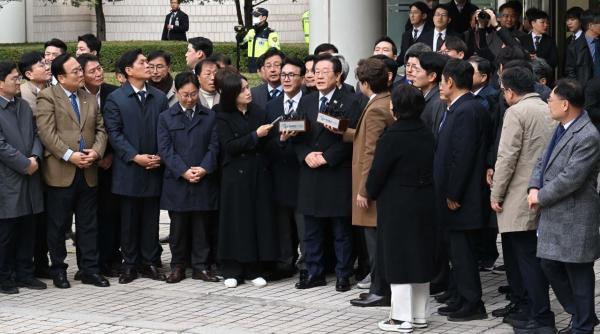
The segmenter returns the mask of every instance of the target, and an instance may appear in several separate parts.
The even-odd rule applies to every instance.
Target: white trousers
[[[395,320],[410,322],[417,322],[421,323],[426,322],[429,317],[429,291],[430,283],[422,283],[418,284],[391,284],[391,304],[390,317]]]

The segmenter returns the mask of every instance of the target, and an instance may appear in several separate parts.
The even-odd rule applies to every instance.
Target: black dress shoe
[[[55,287],[62,289],[66,289],[71,287],[66,275],[67,274],[63,272],[56,274],[53,278],[53,283]]]
[[[371,297],[371,293],[367,292],[363,292],[365,293],[360,293],[359,295],[359,299],[365,299],[369,297],[370,295]]]
[[[446,306],[440,307],[437,310],[438,314],[442,316],[447,316],[461,309],[462,308],[462,304],[458,303],[452,303]]]
[[[136,270],[131,268],[127,268],[125,269],[124,269],[119,278],[119,283],[122,284],[127,284],[131,282],[136,279],[138,275]]]
[[[325,277],[309,276],[307,278],[296,283],[295,286],[298,289],[307,289],[326,285]]]
[[[567,327],[563,328],[558,331],[558,334],[571,334],[572,332],[571,322],[570,322]]]
[[[82,278],[81,283],[86,284],[93,285],[99,287],[106,287],[110,286],[110,284],[108,280],[100,274],[94,273],[96,274],[83,274],[81,278]]]
[[[159,271],[158,267],[153,265],[148,265],[150,266],[143,266],[140,271],[141,276],[146,278],[150,278],[154,280],[162,281],[166,280],[166,278],[164,274]]]
[[[450,291],[446,291],[440,295],[435,296],[434,298],[437,302],[442,304],[445,303],[451,299],[453,295],[452,294]]]
[[[194,279],[201,280],[207,282],[219,282],[219,279],[215,274],[208,270],[202,270],[200,271],[194,271],[192,275],[193,280]]]
[[[510,303],[503,307],[492,311],[492,316],[497,317],[504,317],[511,312],[517,308],[517,305],[511,302],[512,303]]]
[[[502,322],[510,325],[514,327],[524,327],[529,321],[530,320],[528,314],[517,309],[516,309],[512,311],[514,312],[510,312],[503,318]]]
[[[308,271],[306,269],[303,269],[299,270],[299,280],[301,281],[307,279],[308,275]]]
[[[364,298],[362,298],[354,299],[350,301],[351,305],[359,307],[370,307],[389,306],[391,305],[390,301],[390,297],[385,296],[381,296],[374,294],[368,294],[368,296]]]
[[[348,278],[337,278],[336,283],[336,291],[341,292],[345,292],[350,290],[351,288],[350,282]]]
[[[556,326],[545,326],[538,323],[534,320],[527,321],[527,323],[520,327],[514,327],[513,329],[515,334],[556,334]]]
[[[159,242],[162,244],[168,244],[170,239],[170,235],[167,235],[167,236],[160,238],[159,237]]]
[[[106,265],[101,267],[101,273],[103,276],[110,277],[119,277],[119,271],[117,268],[110,265]]]
[[[488,316],[486,312],[485,306],[481,303],[474,307],[466,304],[459,310],[450,314],[447,319],[448,321],[457,322],[462,322],[476,320],[486,319]]]
[[[21,280],[20,280],[16,282],[16,283],[18,287],[22,287],[34,290],[42,290],[47,288],[47,284],[33,277],[30,278]]]
[[[79,281],[81,281],[83,274],[84,273],[80,270],[79,270],[75,273],[74,278],[74,280]]]
[[[1,283],[0,284],[0,293],[9,294],[18,294],[19,292],[19,290],[14,281],[5,281]]]
[[[504,286],[499,286],[498,288],[498,292],[502,294],[507,294],[512,292],[512,290],[510,286],[506,285]]]

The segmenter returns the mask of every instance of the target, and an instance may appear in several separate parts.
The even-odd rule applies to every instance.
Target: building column
[[[310,0],[309,4],[310,12],[310,39],[309,50],[311,54],[315,47],[322,43],[330,43],[335,45],[346,59],[351,68],[346,82],[354,86],[356,82],[354,71],[359,60],[372,54],[373,42],[385,34],[385,16],[386,0]]]

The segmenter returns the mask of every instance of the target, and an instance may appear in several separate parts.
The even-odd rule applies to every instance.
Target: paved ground
[[[235,289],[227,289],[220,283],[209,283],[187,279],[178,284],[168,284],[147,279],[139,279],[128,285],[119,285],[116,279],[111,279],[111,288],[96,288],[71,280],[72,288],[65,290],[54,288],[48,280],[49,289],[42,291],[22,290],[18,295],[0,295],[0,333],[178,333],[312,333],[384,333],[378,330],[376,323],[388,316],[389,308],[358,308],[350,306],[349,300],[365,290],[354,289],[345,293],[337,293],[334,288],[335,278],[330,277],[328,286],[306,290],[296,290],[293,286],[295,279],[271,283],[266,288],[258,288],[245,284]],[[511,328],[491,316],[486,320],[463,323],[446,322],[446,318],[433,314],[429,329],[414,331],[419,333],[512,333]],[[505,282],[505,276],[483,272],[484,298],[488,312],[506,304],[504,297],[497,292],[497,287]],[[570,321],[558,303],[553,299],[553,308],[556,313],[559,328],[563,327]],[[169,230],[164,213],[161,217],[161,236]],[[163,262],[168,263],[170,256],[167,246],[163,255]],[[70,263],[74,262],[74,251],[71,246],[69,257]],[[75,266],[70,266],[68,276],[72,279]],[[432,311],[440,306],[432,301]],[[600,301],[595,308],[600,313]],[[596,272],[600,272],[600,266],[596,266]]]

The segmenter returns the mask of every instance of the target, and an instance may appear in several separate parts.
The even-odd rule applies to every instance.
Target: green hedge
[[[101,58],[101,62],[106,71],[113,72],[115,62],[122,53],[130,49],[140,48],[146,53],[155,50],[164,50],[172,55],[172,70],[178,72],[186,70],[185,55],[187,44],[186,42],[168,41],[108,41],[102,43]],[[43,51],[43,43],[36,43],[32,44],[4,44],[0,45],[0,60],[12,60],[17,61],[22,54],[32,51]],[[294,55],[303,58],[309,53],[306,44],[282,44],[282,51],[289,55]],[[235,64],[236,54],[236,47],[235,43],[215,43],[215,52],[223,53],[230,56],[233,64]],[[247,63],[246,50],[241,50],[242,55],[240,72],[247,72]],[[74,53],[76,46],[76,41],[67,43],[70,52]]]

